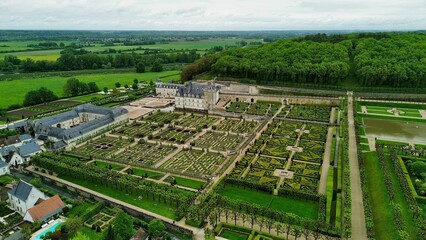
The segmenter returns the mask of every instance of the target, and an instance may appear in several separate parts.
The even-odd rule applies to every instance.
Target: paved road
[[[363,239],[367,239],[367,233],[365,223],[364,207],[363,205],[361,185],[359,167],[358,161],[356,139],[353,112],[353,98],[352,93],[348,93],[348,113],[349,147],[349,157],[350,173],[351,195],[351,202],[352,216],[351,220],[352,234],[351,239],[355,239],[358,240]]]

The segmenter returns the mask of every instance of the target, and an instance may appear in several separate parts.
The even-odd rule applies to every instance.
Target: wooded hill
[[[328,36],[324,34],[311,35],[301,38],[285,39],[259,46],[233,49],[207,56],[188,66],[182,71],[182,79],[189,80],[196,75],[207,71],[219,77],[229,77],[255,80],[260,84],[277,84],[289,82],[298,83],[306,83],[322,85],[338,85],[347,80],[356,81],[358,85],[368,87],[426,87],[426,34],[422,33],[358,33],[360,34],[336,35]]]

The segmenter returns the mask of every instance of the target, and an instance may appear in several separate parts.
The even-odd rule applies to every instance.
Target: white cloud
[[[0,0],[0,29],[71,29],[164,30],[254,30],[339,29],[407,30],[426,29],[426,0],[360,0],[356,1],[340,0],[207,0],[192,1],[188,0],[35,0]]]

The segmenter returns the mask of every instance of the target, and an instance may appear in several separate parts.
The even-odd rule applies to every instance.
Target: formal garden
[[[148,165],[152,165],[162,159],[176,149],[176,147],[162,144],[157,144],[147,143],[142,140],[137,144],[133,146],[128,147],[123,151],[118,154],[114,157],[117,161],[122,162],[127,164],[144,166]]]
[[[117,208],[105,207],[106,208],[102,208],[102,210],[98,212],[93,216],[84,222],[84,225],[92,229],[93,230],[97,230],[98,228],[102,231],[106,229],[112,222],[120,211],[121,210]]]
[[[212,117],[205,115],[198,115],[191,113],[193,114],[183,114],[186,116],[174,122],[175,125],[185,127],[196,129],[207,128],[209,127],[217,121],[220,119],[213,117]]]
[[[159,110],[155,111],[157,112],[153,112],[149,113],[149,115],[143,118],[143,121],[149,122],[150,123],[151,122],[161,126],[165,124],[168,124],[175,120],[178,120],[181,116],[182,118],[182,114],[173,113],[169,112],[162,112]]]
[[[168,128],[164,130],[157,133],[153,138],[155,140],[166,141],[164,142],[183,144],[193,137],[197,134],[197,131],[195,130],[180,129],[174,128],[170,125]]]
[[[111,133],[111,134],[130,137],[131,138],[142,138],[146,137],[150,135],[161,128],[158,125],[145,122],[142,122],[136,121],[130,124],[129,124],[117,129],[114,129]]]
[[[87,156],[94,156],[106,158],[111,157],[112,154],[118,151],[118,150],[131,144],[135,141],[131,139],[126,139],[119,137],[115,137],[102,135],[101,137],[94,139],[89,140],[84,144],[77,148],[73,148],[73,152]]]
[[[238,120],[237,119],[225,118],[225,119],[215,126],[213,126],[213,130],[229,132],[240,133],[246,133],[251,132],[255,130],[259,123],[256,121]]]
[[[244,113],[248,107],[249,105],[249,103],[236,101],[237,102],[232,102],[226,107],[226,111],[229,112],[240,113]]]
[[[293,105],[287,118],[303,120],[317,121],[322,122],[329,122],[330,117],[331,107],[329,106],[325,106],[305,105]]]
[[[176,171],[183,174],[186,174],[201,177],[199,176],[209,175],[213,173],[226,159],[222,154],[218,153],[207,152],[199,150],[186,149],[188,150],[183,150],[178,153],[170,159],[160,166],[160,169],[164,169],[167,171]]]
[[[208,131],[201,136],[193,142],[192,143],[193,146],[208,149],[218,150],[220,151],[235,150],[236,147],[242,142],[244,138],[236,134],[230,133],[224,133],[220,132]]]

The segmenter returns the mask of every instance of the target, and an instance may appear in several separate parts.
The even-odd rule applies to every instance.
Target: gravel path
[[[350,179],[351,189],[351,196],[352,200],[351,202],[352,216],[351,220],[352,234],[351,239],[355,239],[358,240],[363,239],[367,239],[367,233],[365,223],[365,219],[363,202],[362,195],[360,176],[358,160],[357,151],[355,130],[353,112],[353,97],[351,91],[348,95],[348,112],[349,148]]]

